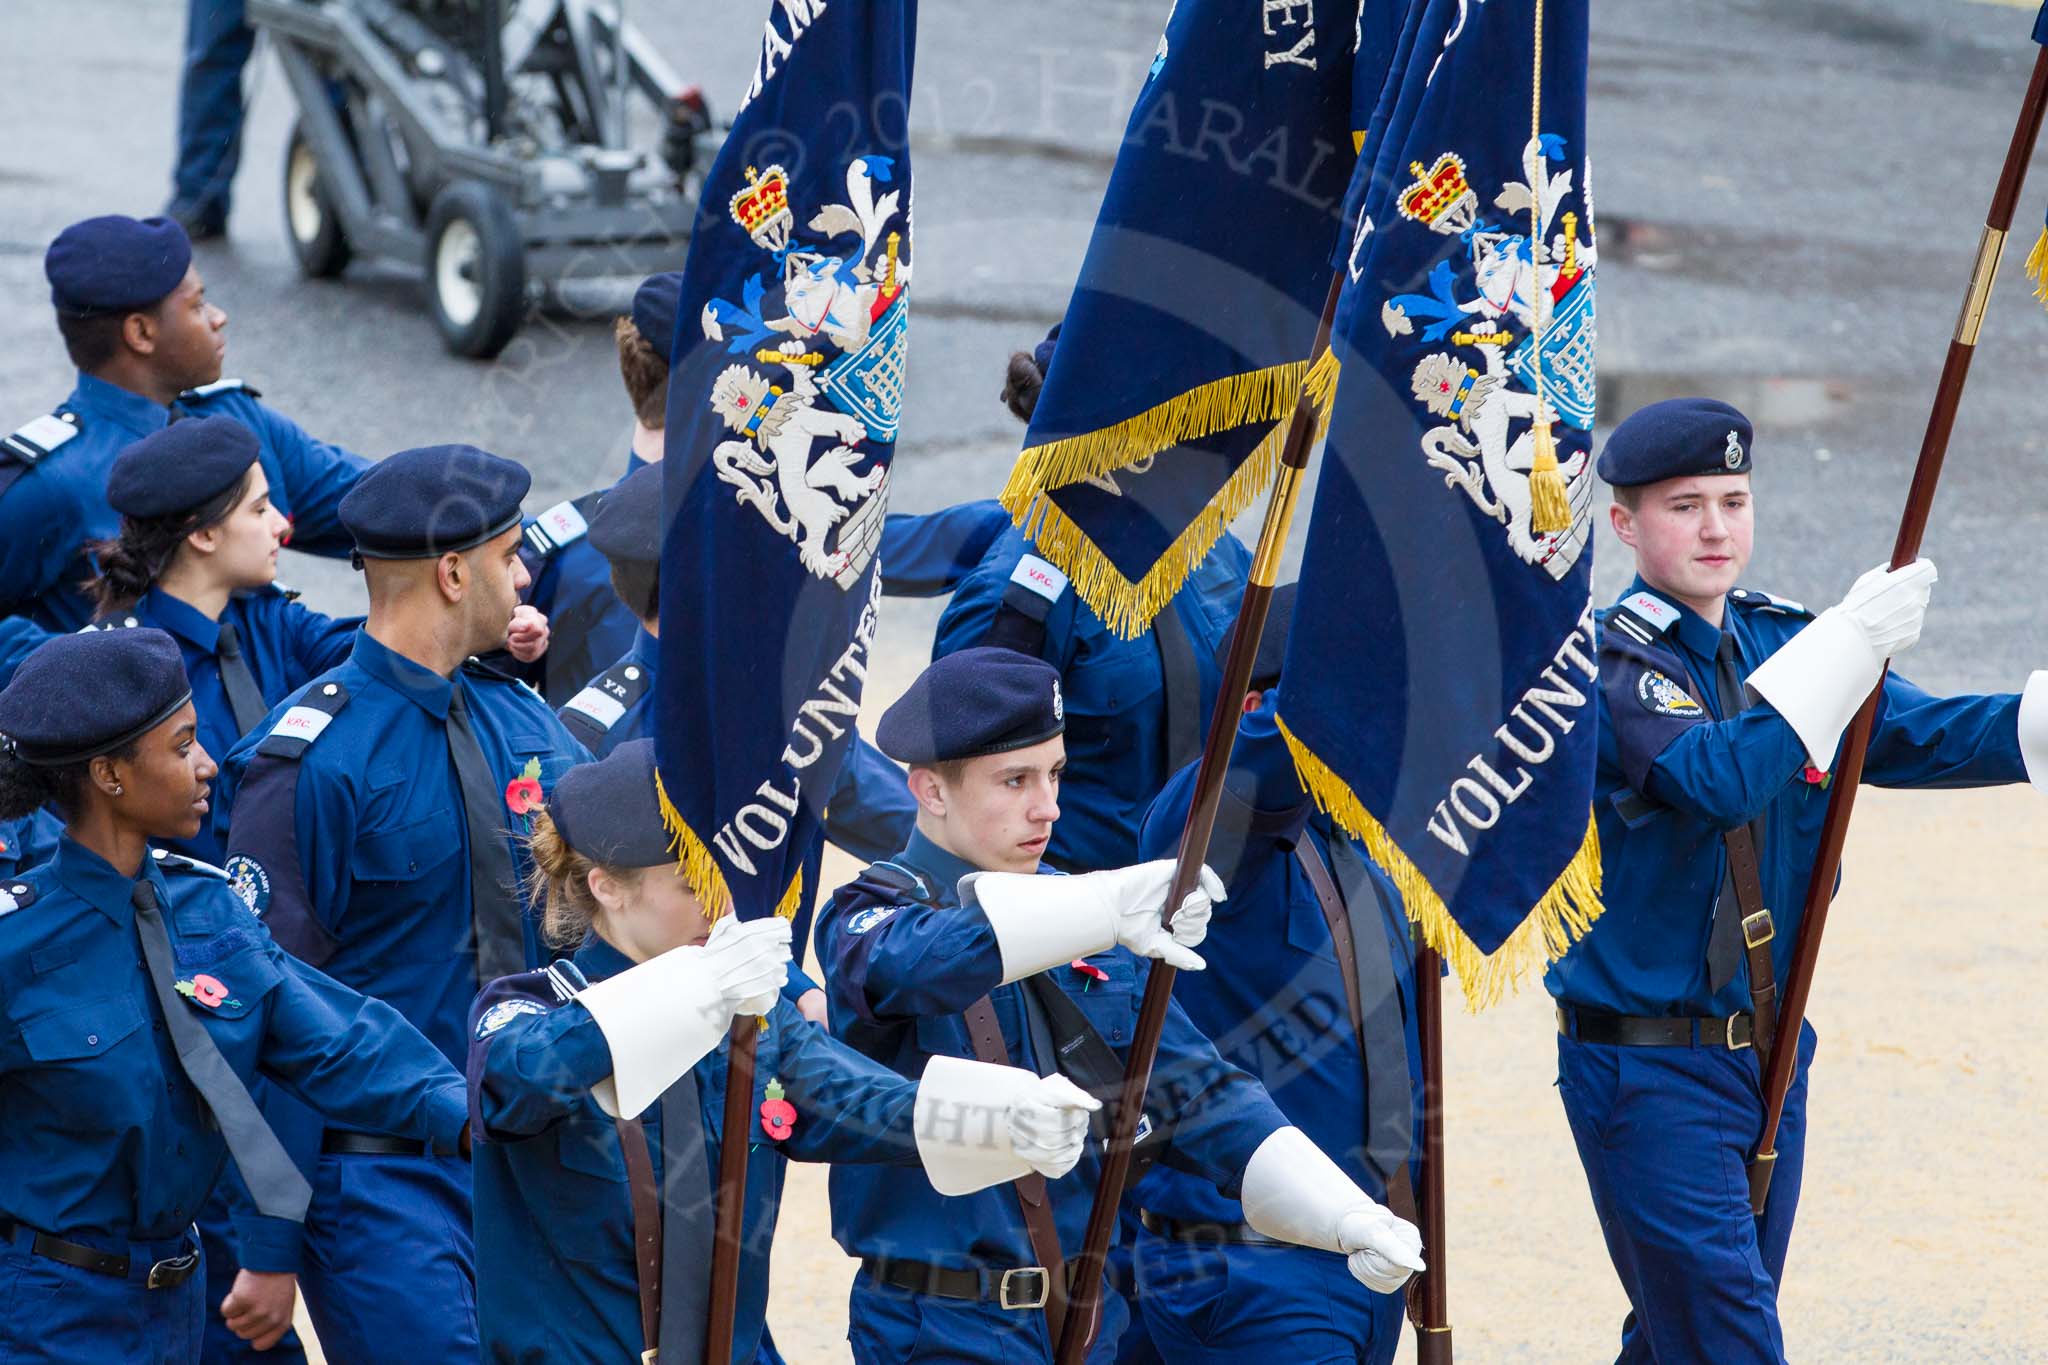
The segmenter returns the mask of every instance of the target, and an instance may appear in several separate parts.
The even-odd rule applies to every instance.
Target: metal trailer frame
[[[270,35],[300,114],[284,170],[287,235],[304,274],[336,276],[354,254],[424,266],[432,312],[451,351],[478,357],[494,356],[516,334],[529,306],[566,281],[679,269],[697,208],[696,189],[715,149],[704,104],[621,14],[623,0],[523,0],[507,20],[503,0],[474,0],[483,51],[475,51],[394,0],[246,0],[247,22]],[[511,80],[544,76],[552,83],[554,113],[571,131],[547,144],[507,120]],[[629,91],[666,113],[666,139],[653,155],[627,146]],[[423,88],[430,80],[441,87],[437,101]]]

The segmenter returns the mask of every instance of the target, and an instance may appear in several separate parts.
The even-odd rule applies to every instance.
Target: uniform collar
[[[365,627],[358,632],[351,659],[374,678],[384,683],[434,718],[446,722],[454,684],[451,680],[401,655],[376,640]]]
[[[167,887],[160,869],[153,857],[145,856],[142,878],[132,879],[121,874],[97,854],[77,843],[67,834],[61,837],[52,861],[55,876],[71,892],[98,910],[118,927],[127,928],[133,921],[132,893],[136,880],[148,879],[156,890],[159,907],[168,905]]]
[[[588,980],[594,983],[619,974],[636,965],[627,955],[604,939],[593,930],[587,934],[582,943],[572,955],[572,959]]]
[[[1633,580],[1624,597],[1640,592],[1648,594],[1667,606],[1676,614],[1676,623],[1664,632],[1698,657],[1711,661],[1717,656],[1722,629],[1711,624],[1696,612],[1671,596],[1654,590],[1639,576]],[[1732,624],[1735,613],[1733,602],[1724,602],[1724,622]]]
[[[963,877],[982,870],[933,842],[915,828],[904,850],[894,861],[904,864],[925,877],[931,891],[939,900],[949,904],[956,903],[958,882]]]
[[[150,622],[186,641],[205,654],[216,654],[219,638],[219,623],[188,603],[164,592],[159,587],[151,587],[138,602],[138,609],[149,617]]]
[[[78,372],[76,386],[66,406],[113,421],[138,436],[146,436],[164,428],[169,422],[169,409],[149,398],[83,372]]]
[[[644,628],[636,628],[635,637],[628,657],[633,661],[652,671],[659,665],[659,640],[654,636],[649,634]]]

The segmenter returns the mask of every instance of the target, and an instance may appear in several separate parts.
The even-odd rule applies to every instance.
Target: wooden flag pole
[[[2048,44],[2039,53],[1986,220],[1962,309],[1949,347],[1908,494],[1891,561],[1893,568],[1905,567],[1918,557],[1931,506],[2001,255],[2048,105]],[[1799,1036],[1883,680],[1851,723],[1844,740],[1804,906],[1795,952],[1785,984],[1774,1045],[1766,1062],[1764,1128],[1749,1170],[1752,1210],[1761,1217],[1767,1201],[1776,1154],[1775,1141],[1795,1069]]]
[[[1196,780],[1194,796],[1180,842],[1175,873],[1166,902],[1165,919],[1170,925],[1174,909],[1196,889],[1211,837],[1236,736],[1239,710],[1228,702],[1246,692],[1318,424],[1318,414],[1305,384],[1291,415],[1277,481],[1268,504],[1233,633]],[[1130,1168],[1137,1124],[1163,1029],[1176,971],[1169,964],[1153,961],[1150,970],[1081,1253],[1073,1263],[1073,1284],[1056,1359],[1059,1365],[1081,1365],[1098,1323],[1107,1254]],[[1311,355],[1311,367],[1327,348],[1344,277],[1341,271],[1331,281]]]
[[[1418,1037],[1423,1073],[1423,1154],[1418,1213],[1427,1268],[1410,1283],[1408,1311],[1416,1337],[1417,1365],[1452,1365],[1452,1336],[1448,1316],[1443,1107],[1441,956],[1418,938],[1415,965]]]
[[[744,1015],[735,1019],[729,1035],[727,1076],[720,1149],[705,1365],[730,1365],[732,1357],[748,1156],[752,1145],[752,1102],[757,1043],[764,1021]]]

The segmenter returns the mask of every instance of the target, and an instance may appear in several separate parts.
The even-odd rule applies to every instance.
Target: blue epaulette
[[[39,888],[32,882],[15,878],[15,880],[0,881],[0,918],[31,905],[39,898]]]
[[[350,693],[339,682],[329,681],[309,686],[278,720],[256,748],[256,754],[297,760],[314,743],[348,702]]]
[[[648,670],[636,662],[621,662],[600,675],[571,698],[558,713],[561,720],[587,747],[608,733],[645,694],[651,683]]]
[[[0,495],[4,495],[12,485],[41,462],[80,433],[81,421],[78,415],[63,408],[55,412],[37,417],[0,440]]]
[[[1640,645],[1648,646],[1658,642],[1678,620],[1678,609],[1662,599],[1646,591],[1638,591],[1623,599],[1612,608],[1605,619],[1607,627]]]
[[[223,868],[183,855],[173,853],[161,848],[151,848],[151,857],[166,874],[198,875],[211,876],[224,881],[232,880],[230,874]]]
[[[1762,611],[1804,619],[1813,619],[1815,613],[1799,602],[1779,597],[1759,590],[1736,588],[1729,593],[1730,600],[1746,610]]]
[[[606,490],[597,490],[575,499],[558,503],[539,514],[523,529],[525,547],[544,561],[563,548],[584,538],[588,533],[589,519]]]
[[[260,398],[262,392],[239,377],[225,377],[219,380],[184,391],[179,396],[178,401],[203,400],[226,393],[238,391],[246,392],[251,398]]]

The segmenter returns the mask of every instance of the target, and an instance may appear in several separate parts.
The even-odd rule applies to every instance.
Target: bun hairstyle
[[[545,808],[535,814],[527,842],[533,868],[528,878],[528,897],[540,905],[542,934],[548,943],[558,949],[573,949],[588,935],[600,907],[589,885],[589,872],[600,866],[614,879],[629,885],[635,883],[646,869],[625,869],[603,865],[570,847]]]
[[[117,537],[90,546],[99,574],[84,585],[93,598],[96,615],[127,609],[159,580],[189,536],[222,523],[245,498],[256,466],[252,466],[227,489],[198,506],[161,517],[138,518],[124,516]]]
[[[1045,380],[1045,373],[1031,353],[1019,351],[1011,355],[1007,364],[1005,381],[1000,396],[1002,401],[1019,420],[1028,424],[1031,420]]]

